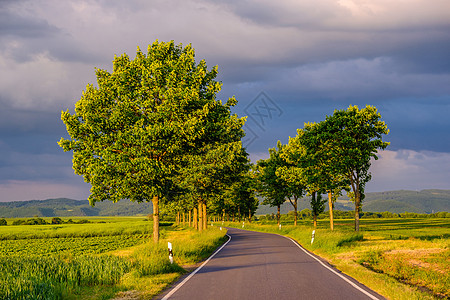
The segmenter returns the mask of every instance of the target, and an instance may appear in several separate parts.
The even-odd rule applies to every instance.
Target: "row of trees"
[[[112,73],[97,68],[97,86],[89,84],[75,107],[75,112],[63,111],[61,117],[66,126],[69,138],[61,138],[59,145],[66,151],[73,151],[73,170],[91,184],[90,205],[106,200],[117,201],[124,199],[140,202],[153,201],[153,238],[156,243],[159,238],[159,216],[161,207],[168,211],[191,213],[194,226],[200,230],[207,229],[207,212],[217,215],[252,216],[259,204],[255,194],[256,189],[267,203],[278,206],[288,199],[296,211],[298,199],[306,193],[310,193],[312,209],[317,217],[323,206],[322,193],[328,191],[332,223],[332,203],[342,190],[352,187],[356,221],[364,193],[364,185],[369,179],[370,158],[376,158],[376,149],[384,149],[388,144],[381,141],[381,135],[388,132],[375,108],[369,106],[361,110],[356,107],[334,113],[323,122],[306,124],[287,145],[278,144],[276,149],[270,149],[270,159],[260,161],[253,170],[241,141],[245,119],[231,113],[231,109],[237,102],[234,97],[223,103],[215,98],[222,86],[216,80],[217,66],[208,71],[205,61],[195,62],[195,53],[193,47],[155,41],[144,54],[139,48],[133,61],[125,54],[114,57]]]
[[[167,43],[155,41],[145,54],[138,48],[134,61],[125,54],[114,57],[112,73],[97,68],[97,87],[89,84],[75,107],[75,113],[62,112],[61,119],[65,123],[70,138],[59,140],[59,145],[66,151],[73,151],[73,168],[76,174],[83,176],[85,181],[91,184],[90,204],[105,200],[117,201],[124,199],[140,202],[153,201],[153,238],[156,243],[159,238],[159,214],[161,203],[168,209],[193,211],[194,222],[201,231],[207,226],[206,207],[213,211],[236,210],[247,209],[254,212],[255,197],[247,193],[250,165],[247,154],[241,143],[244,132],[242,128],[245,120],[231,113],[230,108],[238,103],[234,97],[223,103],[215,98],[222,85],[215,80],[217,73],[217,66],[208,71],[205,61],[195,62],[195,52],[191,46],[175,45],[173,41]]]
[[[354,216],[355,220],[355,230],[359,232],[359,217],[364,197],[365,184],[372,178],[369,170],[372,159],[377,159],[377,150],[386,148],[390,143],[382,141],[382,135],[388,134],[389,130],[375,107],[370,106],[360,109],[356,106],[351,106],[346,110],[335,110],[333,115],[318,123],[305,123],[304,128],[297,130],[297,136],[289,139],[288,145],[282,145],[279,140],[276,148],[269,149],[269,159],[257,161],[256,171],[261,195],[265,198],[264,203],[278,207],[278,221],[279,217],[280,206],[288,199],[294,208],[294,222],[297,223],[297,200],[307,193],[311,196],[311,209],[316,227],[317,216],[324,211],[326,199],[322,199],[321,194],[328,194],[328,199],[330,222],[330,227],[333,231],[333,202],[346,190],[355,204]]]

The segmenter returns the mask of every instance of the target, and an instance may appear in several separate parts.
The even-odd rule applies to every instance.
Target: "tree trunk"
[[[182,221],[183,219],[182,223],[184,227],[185,225],[185,213],[183,210],[182,215]]]
[[[359,210],[361,203],[361,196],[358,189],[357,188],[357,192],[355,194],[355,231],[358,232],[359,232]]]
[[[280,206],[282,205],[277,205],[277,225],[280,225],[280,215],[281,217],[280,210]]]
[[[154,196],[152,200],[153,208],[153,239],[154,243],[158,243],[159,241],[159,198],[156,196]]]
[[[298,201],[297,197],[294,197],[294,206],[293,204],[294,208],[294,225],[297,226],[298,214],[297,209],[298,205]]]
[[[208,220],[207,217],[207,211],[206,202],[204,202],[202,203],[203,211],[203,230],[206,230],[208,226],[207,225]]]
[[[238,218],[239,224],[241,221],[241,214],[240,207],[238,207]]]
[[[192,209],[194,210],[193,215],[193,225],[196,230],[198,230],[198,212],[197,208]]]
[[[191,210],[189,210],[188,213],[188,226],[191,227]]]
[[[331,190],[330,192],[329,190],[328,195],[329,212],[330,218],[330,228],[333,232],[334,229],[334,225],[333,212],[332,193]]]
[[[317,226],[317,211],[316,207],[312,207],[313,223],[315,229]],[[312,192],[312,203],[316,203],[316,192]]]
[[[251,209],[249,209],[248,222],[251,223],[252,216],[251,211]]]
[[[200,231],[200,233],[203,229],[203,209],[202,204],[199,200],[198,205],[198,220],[199,218],[198,225],[198,231]]]
[[[176,225],[180,225],[180,213],[178,210],[176,220]]]
[[[225,216],[226,214],[225,209],[223,209],[222,214],[222,222],[226,221],[225,220]]]

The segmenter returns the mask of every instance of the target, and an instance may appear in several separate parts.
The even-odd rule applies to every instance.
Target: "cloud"
[[[372,179],[367,185],[367,192],[383,191],[403,189],[413,190],[432,189],[450,189],[450,184],[447,177],[450,172],[450,153],[443,153],[428,151],[418,151],[402,149],[397,151],[386,150],[379,153],[379,160],[373,161],[371,169]]]
[[[45,199],[62,197],[80,200],[88,199],[89,194],[89,185],[75,180],[69,184],[56,183],[52,181],[48,182],[31,180],[27,181],[18,181],[14,180],[4,183],[0,183],[0,202],[30,200],[43,200]]]
[[[49,144],[46,139],[40,145],[38,142],[31,140],[28,147],[13,147],[15,145],[7,144],[1,140],[0,145],[0,150],[2,154],[0,158],[0,184],[12,180],[29,180],[34,178],[38,180],[53,180],[56,182],[62,182],[69,179],[73,179],[74,173],[71,167],[71,154],[55,151],[57,147],[56,140]],[[44,149],[39,148],[44,145]],[[47,147],[53,145],[55,147]]]
[[[450,73],[438,74],[428,74],[402,73],[395,69],[395,62],[392,58],[384,57],[378,57],[371,59],[356,59],[309,64],[290,68],[280,68],[272,75],[269,88],[277,91],[291,89],[291,93],[298,95],[298,99],[305,98],[325,98],[333,100],[342,100],[346,101],[356,99],[376,100],[389,98],[420,97],[434,97],[450,94],[450,86],[444,83],[450,82]]]
[[[425,0],[398,1],[378,0],[367,1],[347,0],[325,0],[291,1],[274,2],[269,0],[245,1],[233,0],[235,1],[216,1],[229,9],[242,18],[261,25],[279,27],[295,27],[299,29],[315,29],[339,31],[393,31],[397,30],[433,28],[437,26],[448,25],[448,20],[450,5],[447,0],[438,0],[431,5]]]
[[[9,37],[17,37],[37,39],[52,36],[58,33],[59,29],[55,26],[49,24],[47,20],[38,17],[30,12],[23,14],[20,12],[25,12],[22,1],[11,2],[7,5],[3,4],[3,7],[0,7],[0,38]]]
[[[0,82],[0,102],[5,110],[12,110],[42,112],[59,112],[73,107],[75,102],[79,100],[82,92],[88,83],[95,83],[95,74],[94,66],[76,63],[64,63],[54,59],[47,53],[36,54],[32,59],[25,62],[17,63],[13,60],[7,57],[0,55],[0,76],[2,79]]]
[[[302,81],[320,88],[325,88],[323,97],[342,94],[341,90],[357,79],[353,87],[373,87],[379,91],[399,93],[414,87],[430,86],[427,90],[441,91],[442,81],[448,80],[450,53],[446,51],[450,46],[450,14],[444,9],[450,5],[447,1],[439,0],[439,4],[433,5],[417,0],[407,4],[384,1],[359,2],[322,0],[318,1],[295,1],[271,2],[237,1],[231,2],[215,1],[184,1],[180,3],[171,1],[138,1],[116,2],[88,1],[63,1],[25,2],[20,5],[11,5],[10,14],[22,16],[15,26],[27,28],[28,24],[39,24],[40,39],[22,35],[3,44],[3,69],[8,71],[15,83],[19,77],[26,79],[20,101],[33,98],[31,91],[44,81],[40,88],[53,92],[45,97],[39,93],[36,97],[49,99],[56,97],[48,78],[39,78],[44,74],[58,74],[58,81],[50,81],[61,86],[61,90],[83,89],[85,84],[93,81],[93,67],[111,69],[111,61],[114,55],[126,52],[133,56],[137,45],[144,48],[156,39],[187,43],[192,42],[197,51],[197,58],[206,58],[209,65],[220,64],[220,79],[229,84],[249,82],[273,85],[280,83],[273,79],[282,77],[291,89],[299,85],[294,79],[299,77]],[[15,56],[26,57],[31,63],[13,69],[6,58]],[[18,88],[13,85],[8,89],[5,84],[1,88],[13,95]],[[427,72],[428,76],[416,75],[403,76],[405,71],[419,73]],[[432,78],[435,72],[445,73],[442,77]],[[379,89],[380,84],[387,84],[387,88]],[[417,85],[422,79],[424,84]]]

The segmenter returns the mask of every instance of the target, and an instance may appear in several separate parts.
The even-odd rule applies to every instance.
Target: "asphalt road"
[[[278,235],[228,228],[228,234],[232,239],[206,263],[183,281],[176,284],[169,290],[159,296],[159,299],[191,299],[199,300],[238,299],[243,300],[248,299],[269,300],[280,299],[286,300],[291,299],[385,299],[376,293],[309,254],[290,239]]]

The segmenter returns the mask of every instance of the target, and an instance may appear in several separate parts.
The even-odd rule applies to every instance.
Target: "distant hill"
[[[0,202],[0,217],[9,218],[22,218],[38,216],[41,217],[50,217],[89,216],[125,216],[146,215],[152,213],[152,207],[151,203],[135,203],[127,200],[123,200],[116,203],[109,201],[100,202],[96,203],[94,207],[90,206],[88,200],[76,200],[64,198],[59,198],[55,199],[23,201],[5,202]]]
[[[151,203],[135,203],[127,200],[123,200],[116,203],[109,201],[99,202],[92,208],[87,200],[76,200],[64,198],[24,201],[4,202],[0,202],[0,217],[11,218],[24,218],[37,216],[42,217],[98,216],[124,216],[147,215],[153,212]],[[380,212],[389,211],[395,213],[413,212],[416,213],[430,213],[444,211],[450,212],[450,190],[429,190],[415,191],[402,190],[395,191],[367,193],[363,203],[363,212]],[[341,197],[335,204],[335,209],[342,210],[354,210],[354,204],[345,197]],[[256,213],[258,215],[262,215],[276,213],[276,208],[264,205],[260,205]],[[306,208],[310,208],[309,198],[304,198],[299,200],[298,207],[299,211]],[[292,206],[288,201],[281,206],[281,212],[284,214],[292,210]]]
[[[428,189],[430,190],[415,191],[403,190],[382,192],[366,193],[362,209],[365,212],[382,212],[387,211],[395,213],[413,212],[416,213],[430,213],[444,211],[450,212],[450,190],[446,190]],[[335,204],[335,209],[346,211],[347,210],[354,210],[354,204],[346,197],[340,197]],[[276,213],[276,209],[265,205],[260,206],[255,214],[262,215]],[[309,198],[302,198],[298,204],[298,211],[306,208],[310,208]],[[288,201],[281,206],[281,212],[284,213],[293,210],[292,206]]]

